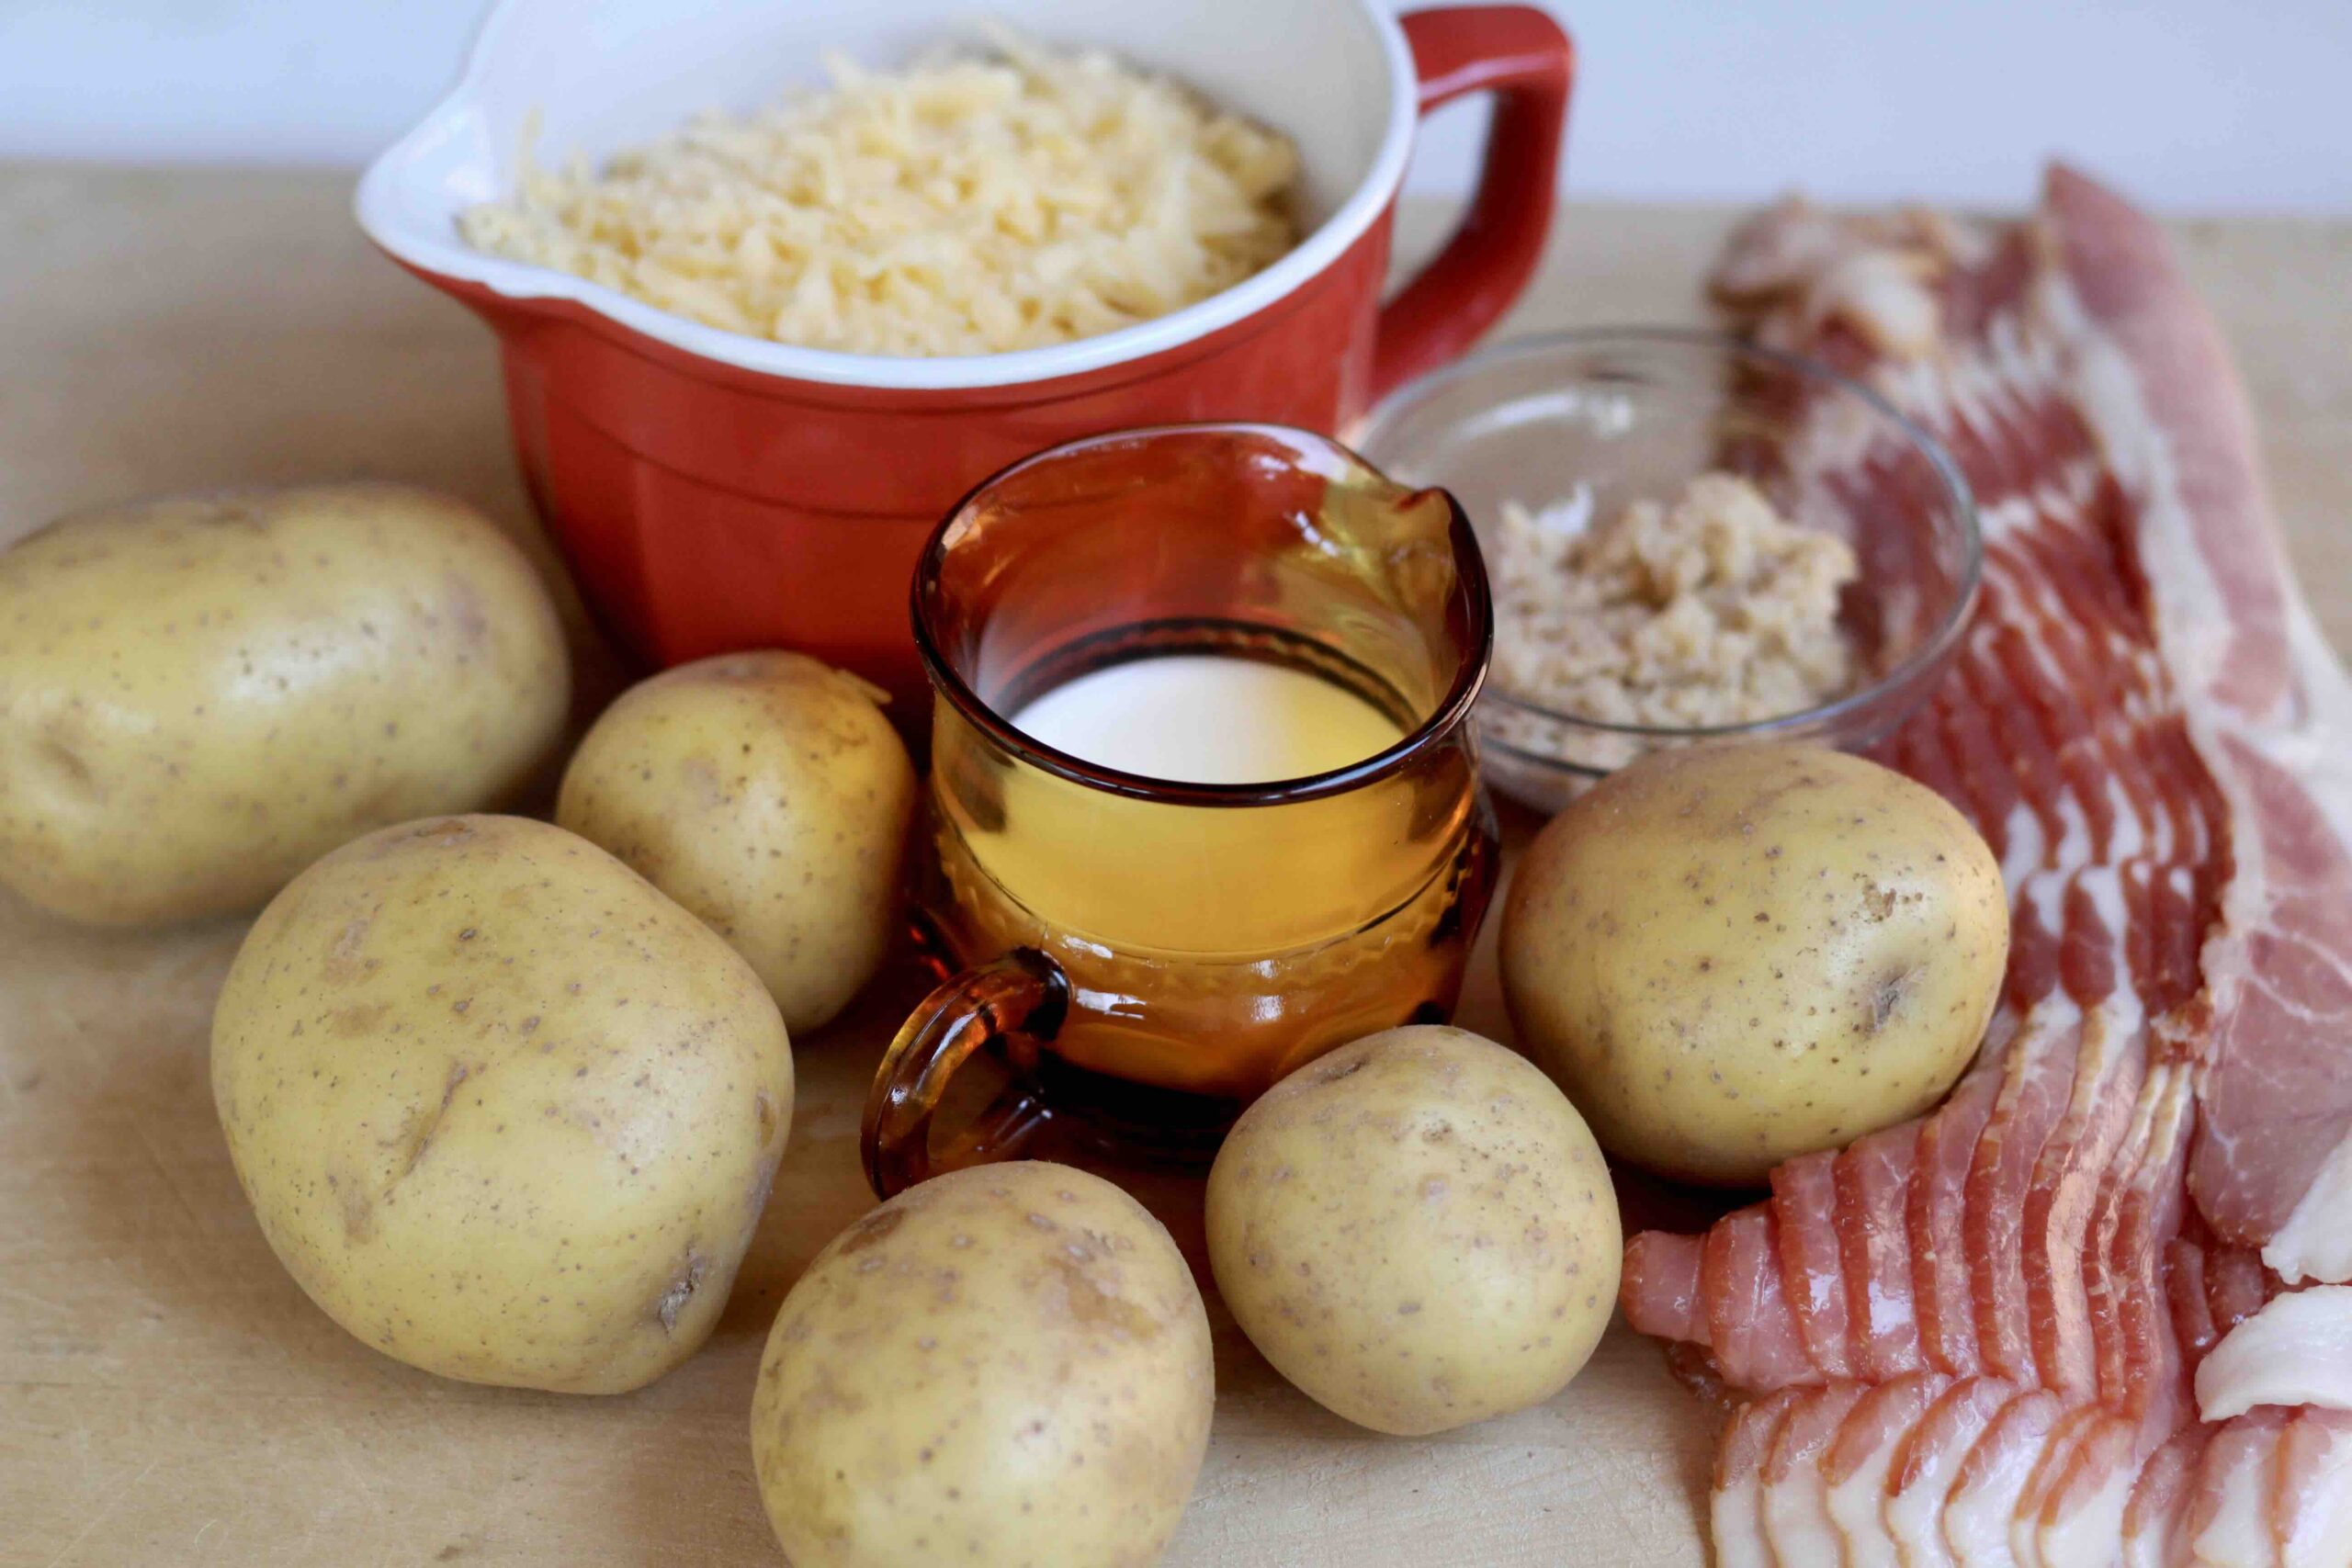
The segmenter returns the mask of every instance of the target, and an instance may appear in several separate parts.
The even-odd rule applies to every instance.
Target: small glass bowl
[[[1828,703],[1774,718],[1701,728],[1602,722],[1542,707],[1490,682],[1476,711],[1487,775],[1498,789],[1541,809],[1554,810],[1616,767],[1656,749],[1705,742],[1779,739],[1862,750],[1886,737],[1930,691],[1950,662],[1977,593],[1983,555],[1976,511],[1964,477],[1932,437],[1871,390],[1826,367],[1714,333],[1662,328],[1583,331],[1532,337],[1499,345],[1407,384],[1369,415],[1355,446],[1374,466],[1408,484],[1443,486],[1459,499],[1489,546],[1505,500],[1534,510],[1574,498],[1603,518],[1643,498],[1670,502],[1694,475],[1724,468],[1752,479],[1788,517],[1847,539],[1860,557],[1860,577],[1842,595],[1839,613],[1864,674],[1853,690]]]

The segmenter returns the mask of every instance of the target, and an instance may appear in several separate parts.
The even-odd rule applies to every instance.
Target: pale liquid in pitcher
[[[1175,654],[1120,663],[1080,676],[1026,704],[1013,719],[1016,728],[1046,745],[1091,763],[1141,776],[1190,784],[1246,784],[1298,779],[1351,766],[1393,746],[1404,734],[1397,723],[1360,696],[1302,669],[1225,655]]]
[[[1234,807],[1141,799],[1087,787],[1026,765],[993,771],[987,800],[969,799],[952,783],[941,795],[972,857],[1033,915],[1063,931],[1122,951],[1262,955],[1321,942],[1403,900],[1429,876],[1434,844],[1414,841],[1452,824],[1422,820],[1414,784],[1400,777],[1296,806]],[[1093,764],[1172,783],[1269,784],[1313,776],[1367,761],[1402,739],[1404,727],[1367,699],[1307,670],[1240,656],[1187,651],[1125,661],[1083,673],[1021,705],[1012,721],[1020,731]],[[946,743],[947,781],[963,777],[952,737]]]
[[[1490,885],[1491,843],[1465,752],[1453,748],[1371,781],[1281,804],[1199,804],[1089,786],[1001,751],[978,730],[950,718],[934,742],[934,846],[917,899],[954,964],[979,962],[1019,945],[1046,951],[1065,972],[1083,1004],[1057,1035],[1046,1071],[1108,1075],[1084,1095],[1106,1102],[1128,1093],[1111,1081],[1133,1079],[1216,1101],[1200,1119],[1220,1128],[1239,1103],[1329,1045],[1415,1019],[1443,1015],[1458,987],[1469,929]],[[1187,649],[1090,670],[1021,704],[1009,716],[1022,733],[1097,766],[1174,784],[1272,784],[1344,770],[1396,746],[1408,728],[1397,715],[1306,668]],[[1181,1122],[1189,1114],[1161,1108],[1148,1115]]]

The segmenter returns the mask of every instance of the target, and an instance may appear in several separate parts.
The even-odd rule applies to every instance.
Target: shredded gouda
[[[663,310],[722,329],[820,349],[887,355],[955,355],[1010,351],[1068,342],[1144,321],[1204,299],[1261,270],[1295,245],[1295,149],[1284,136],[1211,107],[1187,88],[1101,53],[1051,51],[997,30],[989,55],[936,56],[888,73],[829,60],[831,85],[746,118],[700,117],[670,138],[592,168],[577,156],[560,172],[526,164],[514,197],[465,210],[459,229],[474,246],[602,283]]]

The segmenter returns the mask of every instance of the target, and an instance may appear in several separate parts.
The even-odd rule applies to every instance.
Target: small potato
[[[786,1029],[751,968],[705,927],[595,846],[543,822],[460,816],[395,827],[350,843],[298,876],[261,914],[230,969],[212,1022],[212,1087],[234,1166],[269,1244],[306,1293],[347,1330],[383,1353],[452,1379],[564,1392],[614,1393],[647,1383],[686,1359],[712,1332],[763,1208],[789,1129],[795,1079]]]
[[[1539,1070],[1510,1049],[1460,1029],[1413,1025],[1366,1037],[1295,1070],[1245,1111],[1220,1149],[1206,1186],[1207,1244],[1217,1285],[1241,1327],[1276,1370],[1312,1398],[1356,1424],[1399,1436],[1440,1432],[1549,1400],[1582,1369],[1607,1325],[1619,1285],[1622,1232],[1612,1188],[1600,1150],[1575,1108]]]
[[[530,778],[556,744],[569,706],[570,669],[557,613],[531,565],[489,519],[458,501],[406,486],[351,483],[161,500],[68,517],[0,552],[0,882],[49,910],[85,922],[127,925],[249,909],[327,851],[370,829],[434,813],[500,805]]]
[[[721,656],[673,669],[631,688],[599,718],[571,760],[560,795],[557,821],[609,851],[712,927],[752,964],[795,1032],[816,1028],[833,1018],[874,973],[888,949],[902,857],[918,784],[905,748],[877,706],[878,694],[855,678],[794,652],[764,651]]]
[[[1604,780],[1549,824],[1522,858],[1507,900],[1500,937],[1501,978],[1522,1047],[1576,1100],[1609,1152],[1679,1180],[1752,1185],[1785,1158],[1841,1145],[1936,1104],[1978,1047],[2004,977],[2009,922],[2000,871],[1984,841],[1955,809],[1926,787],[1862,758],[1798,746],[1727,746],[1657,752]]]
[[[766,1346],[752,1406],[752,1437],[757,1478],[772,1525],[794,1568],[895,1568],[934,1562],[986,1567],[1140,1568],[1158,1560],[1174,1531],[1204,1456],[1215,1393],[1206,1313],[1187,1266],[1160,1224],[1116,1186],[1065,1166],[1021,1161],[949,1173],[906,1190],[854,1224],[820,1252],[784,1301]]]

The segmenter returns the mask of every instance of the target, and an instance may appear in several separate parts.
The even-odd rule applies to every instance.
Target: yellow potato
[[[1575,1108],[1538,1069],[1509,1049],[1460,1029],[1408,1025],[1356,1041],[1295,1071],[1245,1111],[1218,1153],[1206,1190],[1209,1253],[1220,1292],[1252,1343],[1292,1383],[1337,1414],[1375,1430],[1405,1436],[1439,1432],[1541,1403],[1557,1393],[1585,1364],[1609,1321],[1620,1280],[1622,1232],[1613,1192],[1600,1152]]]
[[[1608,1151],[1673,1178],[1711,1184],[1751,1185],[1788,1156],[1842,1145],[1937,1103],[1978,1047],[2004,976],[2009,924],[2000,871],[1984,841],[1955,809],[1926,787],[1864,759],[1797,746],[1728,746],[1657,752],[1597,785],[1548,825],[1521,860],[1506,903],[1500,941],[1501,977],[1521,1046],[1577,1101]]]
[[[611,1393],[639,1387],[685,1360],[714,1327],[766,1198],[789,1129],[794,1079],[786,1028],[750,967],[701,924],[595,846],[543,822],[461,816],[403,825],[363,838],[313,864],[267,906],[237,954],[215,1011],[211,1066],[215,1098],[235,1168],[269,1244],[304,1291],[341,1325],[385,1354],[451,1378],[562,1392]]]
[[[1183,1259],[1159,1222],[1114,1185],[1068,1167],[1023,1161],[951,1173],[910,1189],[864,1216],[822,1250],[784,1301],[767,1343],[753,1402],[751,1436],[759,1485],[774,1529],[794,1568],[896,1568],[930,1562],[987,1567],[1137,1568],[1157,1561],[1177,1526],[1204,1455],[1215,1390],[1205,1309]]]
[[[345,484],[155,501],[66,518],[0,554],[0,882],[50,910],[85,922],[135,923],[229,912],[254,907],[312,860],[359,833],[419,816],[496,806],[528,778],[557,741],[569,705],[570,671],[557,615],[532,567],[490,521],[461,502],[391,484]]]
[[[813,1029],[832,1019],[873,974],[887,953],[898,908],[898,880],[918,784],[903,744],[882,714],[873,687],[796,652],[763,651],[722,656],[679,667],[636,685],[606,710],[582,742],[565,774],[556,820],[608,850],[712,927],[753,964],[794,1032]]]

